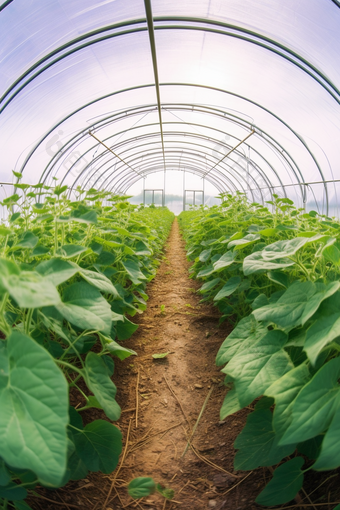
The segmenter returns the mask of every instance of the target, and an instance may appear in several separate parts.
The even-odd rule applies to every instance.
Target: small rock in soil
[[[201,389],[204,387],[202,385],[198,384],[194,384],[194,387],[197,389]]]
[[[214,475],[213,480],[215,486],[219,488],[222,488],[230,486],[234,481],[234,479],[230,476],[226,474],[222,473],[221,473]]]
[[[213,500],[210,500],[208,504],[209,508],[215,508],[217,504],[217,501],[212,499]]]

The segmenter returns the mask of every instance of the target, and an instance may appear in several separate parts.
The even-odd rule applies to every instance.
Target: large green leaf
[[[77,265],[69,261],[58,258],[52,258],[42,262],[36,267],[36,271],[43,276],[48,279],[56,286],[57,286],[66,281],[72,277],[77,273],[78,267]]]
[[[280,269],[290,267],[296,263],[288,258],[284,258],[276,259],[273,261],[267,260],[263,258],[263,251],[255,252],[245,258],[243,262],[243,271],[246,276],[255,273]]]
[[[115,287],[107,277],[101,273],[81,268],[78,266],[79,273],[86,281],[103,292],[110,294],[117,298],[120,297]]]
[[[291,423],[281,440],[281,444],[287,444],[293,442],[301,442],[318,435],[327,430],[332,420],[334,415],[338,410],[340,406],[340,385],[337,383],[340,376],[340,358],[335,358],[326,363],[302,389],[296,398],[293,405]]]
[[[340,466],[340,450],[339,446],[340,442],[340,432],[339,428],[340,412],[340,408],[339,406],[334,415],[331,423],[324,437],[322,442],[320,454],[317,459],[314,465],[313,464],[313,469],[318,470],[330,470],[335,469]]]
[[[85,247],[80,245],[70,244],[69,244],[61,246],[56,252],[56,255],[67,259],[75,257],[88,250],[89,249]]]
[[[269,261],[292,256],[305,245],[316,241],[320,239],[325,236],[320,235],[316,235],[313,237],[298,237],[290,240],[286,240],[278,241],[267,246],[262,252],[263,259]]]
[[[88,470],[96,472],[100,471],[106,474],[111,473],[117,465],[122,449],[122,434],[118,428],[106,421],[100,420],[95,420],[87,425],[84,429],[73,430],[73,438],[77,453],[79,457],[83,462]]]
[[[208,261],[210,257],[212,252],[212,248],[208,248],[210,249],[206,249],[200,253],[199,257],[199,261],[203,263],[207,262]]]
[[[254,345],[249,345],[243,350],[233,357],[222,371],[232,377],[234,381],[234,386],[241,406],[244,407],[248,405],[257,397],[263,394],[266,389],[275,381],[294,367],[287,353],[284,351],[283,346],[287,340],[287,336],[284,332],[277,330],[270,331]]]
[[[308,281],[305,282],[295,281],[276,302],[253,311],[256,320],[273,322],[282,328],[289,330],[297,326],[302,325],[316,312],[322,301],[333,295],[339,288],[340,282],[333,282],[327,285],[313,283]]]
[[[11,334],[6,343],[0,342],[0,349],[1,366],[0,375],[0,451],[3,458],[9,465],[19,468],[29,469],[35,472],[42,484],[54,486],[62,480],[66,467],[67,439],[66,428],[68,421],[68,389],[66,381],[63,375],[48,352],[29,337],[16,331]]]
[[[228,249],[234,247],[234,250],[239,250],[244,248],[256,242],[261,239],[260,235],[256,234],[249,234],[244,237],[245,238],[232,240],[228,245]]]
[[[123,262],[122,263],[122,264],[130,278],[133,283],[137,285],[141,283],[140,279],[141,280],[146,280],[146,276],[141,272],[138,262],[134,260],[129,259]]]
[[[216,295],[214,298],[214,301],[218,301],[232,294],[239,286],[241,282],[241,277],[237,276],[230,278],[227,282],[222,288]]]
[[[237,255],[236,252],[232,251],[228,251],[223,255],[215,262],[213,264],[214,271],[219,271],[231,265],[234,261]]]
[[[234,462],[235,469],[247,470],[251,470],[261,466],[271,466],[277,464],[283,458],[292,453],[295,449],[295,445],[291,444],[286,446],[279,446],[277,437],[273,429],[272,422],[272,412],[268,409],[260,409],[248,415],[246,425],[236,439],[234,447],[239,450],[236,454]]]
[[[130,321],[125,317],[123,322],[121,321],[117,322],[116,326],[117,336],[119,340],[125,340],[129,339],[132,335],[138,328],[139,326],[135,324]]]
[[[22,308],[39,308],[45,306],[55,305],[60,303],[60,296],[55,286],[50,281],[34,271],[21,271],[14,263],[0,258],[0,289],[7,291],[10,295],[18,304]]]
[[[84,330],[88,329],[101,331],[106,334],[110,334],[112,321],[111,314],[111,308],[108,302],[102,296],[98,290],[91,285],[85,282],[78,282],[67,287],[63,294],[61,303],[56,307],[60,314],[72,324]]]
[[[233,414],[241,409],[242,409],[242,407],[237,396],[235,389],[229,390],[224,399],[220,412],[220,419],[223,420],[230,415]]]
[[[267,330],[265,326],[257,322],[251,314],[250,316],[243,318],[224,341],[221,346],[217,354],[216,361],[216,365],[220,366],[228,362],[234,356],[238,353],[246,350],[248,346],[255,345],[257,341],[266,334]]]
[[[339,312],[335,313],[336,314],[321,318],[314,323],[307,331],[304,348],[310,361],[315,364],[318,356],[322,349],[330,343],[331,341],[340,336],[340,319]]]
[[[208,292],[214,288],[221,280],[220,278],[216,278],[214,279],[209,281],[203,284],[200,288],[198,292],[203,293],[201,294]]]
[[[27,490],[23,487],[19,486],[15,483],[11,482],[5,487],[0,487],[0,499],[3,498],[7,500],[22,500],[26,498],[27,496]]]
[[[7,468],[3,459],[1,457],[0,459],[0,486],[6,486],[11,480],[11,476]]]
[[[282,436],[285,431],[288,427],[291,421],[291,416],[293,403],[300,390],[308,381],[310,377],[308,369],[305,364],[302,364],[295,368],[294,368],[277,380],[269,387],[266,389],[264,395],[275,398],[275,408],[273,416],[273,428],[278,436]]]
[[[118,404],[115,399],[117,388],[111,380],[109,376],[105,362],[101,358],[100,356],[92,352],[89,352],[86,357],[85,365],[86,373],[86,380],[88,388],[93,392],[100,405],[101,405],[106,415],[112,420],[118,420],[120,416],[121,412],[120,406]]]
[[[26,231],[23,235],[21,239],[17,242],[13,249],[21,248],[32,249],[36,246],[39,240],[39,239],[36,235],[29,231]]]
[[[272,479],[265,488],[255,500],[257,504],[267,506],[281,505],[290,501],[293,500],[303,485],[304,474],[301,468],[304,463],[304,459],[300,457],[292,459],[278,467],[275,471]]]

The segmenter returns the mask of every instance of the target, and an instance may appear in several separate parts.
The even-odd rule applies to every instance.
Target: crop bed
[[[67,187],[17,184],[18,192],[1,203],[8,211],[8,217],[0,228],[0,508],[30,509],[24,500],[37,484],[47,487],[61,487],[69,481],[85,478],[89,471],[111,473],[116,467],[122,448],[121,430],[106,420],[95,420],[83,426],[81,411],[92,408],[101,409],[112,422],[119,419],[121,411],[115,398],[117,389],[111,378],[114,372],[113,355],[122,360],[137,353],[117,343],[130,337],[138,326],[127,318],[144,311],[148,297],[145,291],[146,285],[154,276],[159,262],[158,255],[169,232],[174,215],[166,209],[131,206],[125,198],[92,189],[85,192],[78,188],[74,202],[69,199]],[[70,391],[73,399],[76,392],[86,401],[82,408],[69,407]]]
[[[188,256],[194,263],[191,269],[193,277],[202,279],[204,283],[200,290],[204,301],[212,299],[222,314],[222,319],[235,320],[235,328],[222,344],[216,358],[217,366],[224,366],[225,384],[228,390],[221,409],[221,420],[256,401],[256,405],[234,445],[237,451],[233,467],[239,470],[252,470],[261,466],[276,466],[271,480],[255,500],[260,505],[271,506],[286,503],[293,499],[303,486],[304,474],[310,470],[322,471],[336,469],[340,464],[340,386],[338,382],[340,375],[340,274],[340,224],[333,219],[295,208],[291,200],[275,196],[275,202],[268,202],[274,211],[255,203],[249,205],[242,195],[224,195],[221,207],[205,208],[181,213],[180,220],[188,250]]]

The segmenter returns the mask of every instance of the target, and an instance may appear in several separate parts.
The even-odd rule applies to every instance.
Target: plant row
[[[291,199],[274,196],[268,207],[255,203],[249,204],[243,194],[221,196],[221,205],[208,209],[203,207],[180,214],[180,222],[187,244],[189,259],[193,261],[192,276],[204,280],[200,292],[204,300],[212,300],[222,314],[221,320],[227,319],[237,325],[221,346],[217,354],[216,362],[222,369],[228,390],[221,409],[221,420],[243,408],[255,404],[243,430],[236,439],[234,446],[237,451],[234,462],[235,470],[251,470],[263,466],[276,466],[273,478],[255,500],[259,504],[269,506],[286,503],[294,498],[303,485],[304,473],[311,469],[318,471],[332,470],[340,466],[340,356],[340,224],[337,220],[295,208]]]
[[[119,419],[121,411],[116,399],[117,388],[112,380],[115,356],[122,360],[136,353],[118,343],[129,338],[138,327],[129,318],[146,310],[146,284],[154,277],[159,260],[159,253],[168,235],[174,215],[164,208],[131,206],[126,198],[104,192],[76,190],[75,199],[71,200],[66,186],[49,187],[41,184],[33,186],[17,183],[17,193],[5,199],[1,204],[7,211],[7,219],[0,226],[0,508],[29,509],[24,497],[38,484],[48,487],[61,487],[69,481],[85,478],[89,471],[112,472],[116,467],[122,447],[121,431],[110,422]],[[83,425],[82,412],[91,408],[101,409],[104,417]],[[82,405],[76,409],[69,405],[70,393]]]

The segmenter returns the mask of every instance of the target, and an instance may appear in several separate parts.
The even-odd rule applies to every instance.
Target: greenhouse
[[[340,510],[340,170],[338,141],[340,137],[340,2],[336,0],[193,0],[166,2],[162,0],[0,0],[0,145],[2,158],[0,168],[0,510],[47,510],[66,509],[113,510],[135,508],[154,510],[251,510],[269,508]]]

